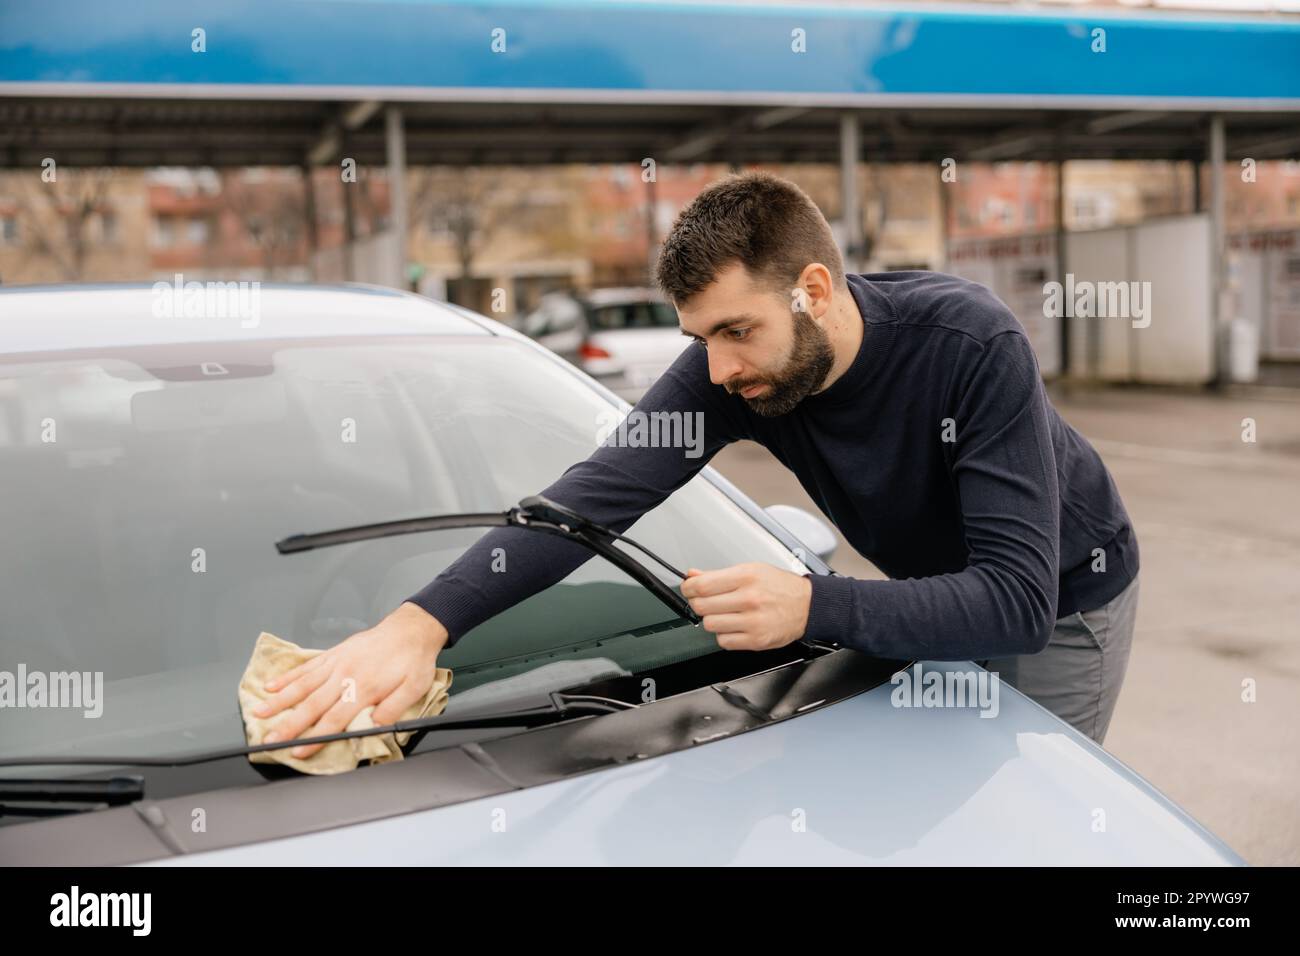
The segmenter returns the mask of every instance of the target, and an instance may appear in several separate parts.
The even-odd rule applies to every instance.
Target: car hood
[[[900,706],[902,686],[887,683],[856,697],[763,727],[670,754],[439,808],[283,839],[169,858],[160,863],[205,865],[374,864],[423,865],[745,865],[1241,865],[1242,859],[1137,774],[1062,721],[1005,684],[1000,687],[995,708],[920,706]],[[899,679],[916,680],[916,671],[980,671],[971,663],[920,662],[903,671]]]

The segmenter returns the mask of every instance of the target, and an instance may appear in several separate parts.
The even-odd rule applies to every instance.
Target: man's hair
[[[656,267],[656,283],[668,299],[676,305],[686,301],[716,280],[718,272],[738,260],[761,286],[787,296],[808,264],[819,261],[830,270],[835,287],[845,288],[844,264],[828,223],[813,200],[797,185],[765,170],[733,174],[707,187],[680,213],[664,243]]]

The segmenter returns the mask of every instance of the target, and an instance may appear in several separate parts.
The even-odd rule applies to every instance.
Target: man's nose
[[[709,352],[709,363],[710,379],[714,385],[723,385],[727,382],[739,376],[742,370],[740,363],[727,357],[722,350],[714,349]]]

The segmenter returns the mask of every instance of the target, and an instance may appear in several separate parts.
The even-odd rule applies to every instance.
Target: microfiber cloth
[[[251,713],[273,695],[263,689],[266,682],[322,653],[322,649],[303,648],[267,632],[261,632],[237,689],[248,745],[260,745],[288,711],[283,711],[269,718],[254,717]],[[252,763],[280,763],[309,774],[335,774],[355,769],[362,760],[377,764],[404,758],[400,748],[410,739],[411,732],[390,733],[330,741],[306,759],[291,756],[292,747],[254,753],[247,756]],[[451,669],[435,668],[433,683],[424,698],[409,707],[400,720],[411,720],[440,714],[447,705],[452,677]],[[347,732],[377,727],[372,718],[374,705],[362,709],[347,726]]]

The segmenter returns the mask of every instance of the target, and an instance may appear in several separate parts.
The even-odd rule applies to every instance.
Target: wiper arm
[[[548,694],[548,704],[503,711],[489,711],[479,715],[462,717],[433,716],[376,727],[321,736],[299,738],[267,744],[243,746],[170,757],[108,756],[51,756],[0,758],[0,766],[72,765],[149,766],[164,767],[188,766],[267,751],[389,733],[455,729],[475,729],[496,727],[539,726],[574,716],[612,713],[635,708],[639,705],[597,696],[557,692]],[[5,781],[0,781],[0,797],[4,794]]]
[[[697,624],[701,621],[686,599],[662,582],[641,561],[614,546],[614,540],[622,541],[644,553],[677,577],[685,579],[686,575],[637,542],[591,521],[562,505],[539,495],[522,499],[519,505],[504,512],[470,513],[423,517],[356,526],[330,531],[288,536],[275,544],[277,550],[283,554],[389,536],[452,528],[514,526],[563,537],[583,545],[621,569],[653,594],[679,616]]]
[[[128,804],[144,798],[144,781],[141,776],[131,775],[98,780],[92,779],[0,779],[0,816],[52,816],[78,812],[92,807],[74,806],[80,804],[116,806]]]

